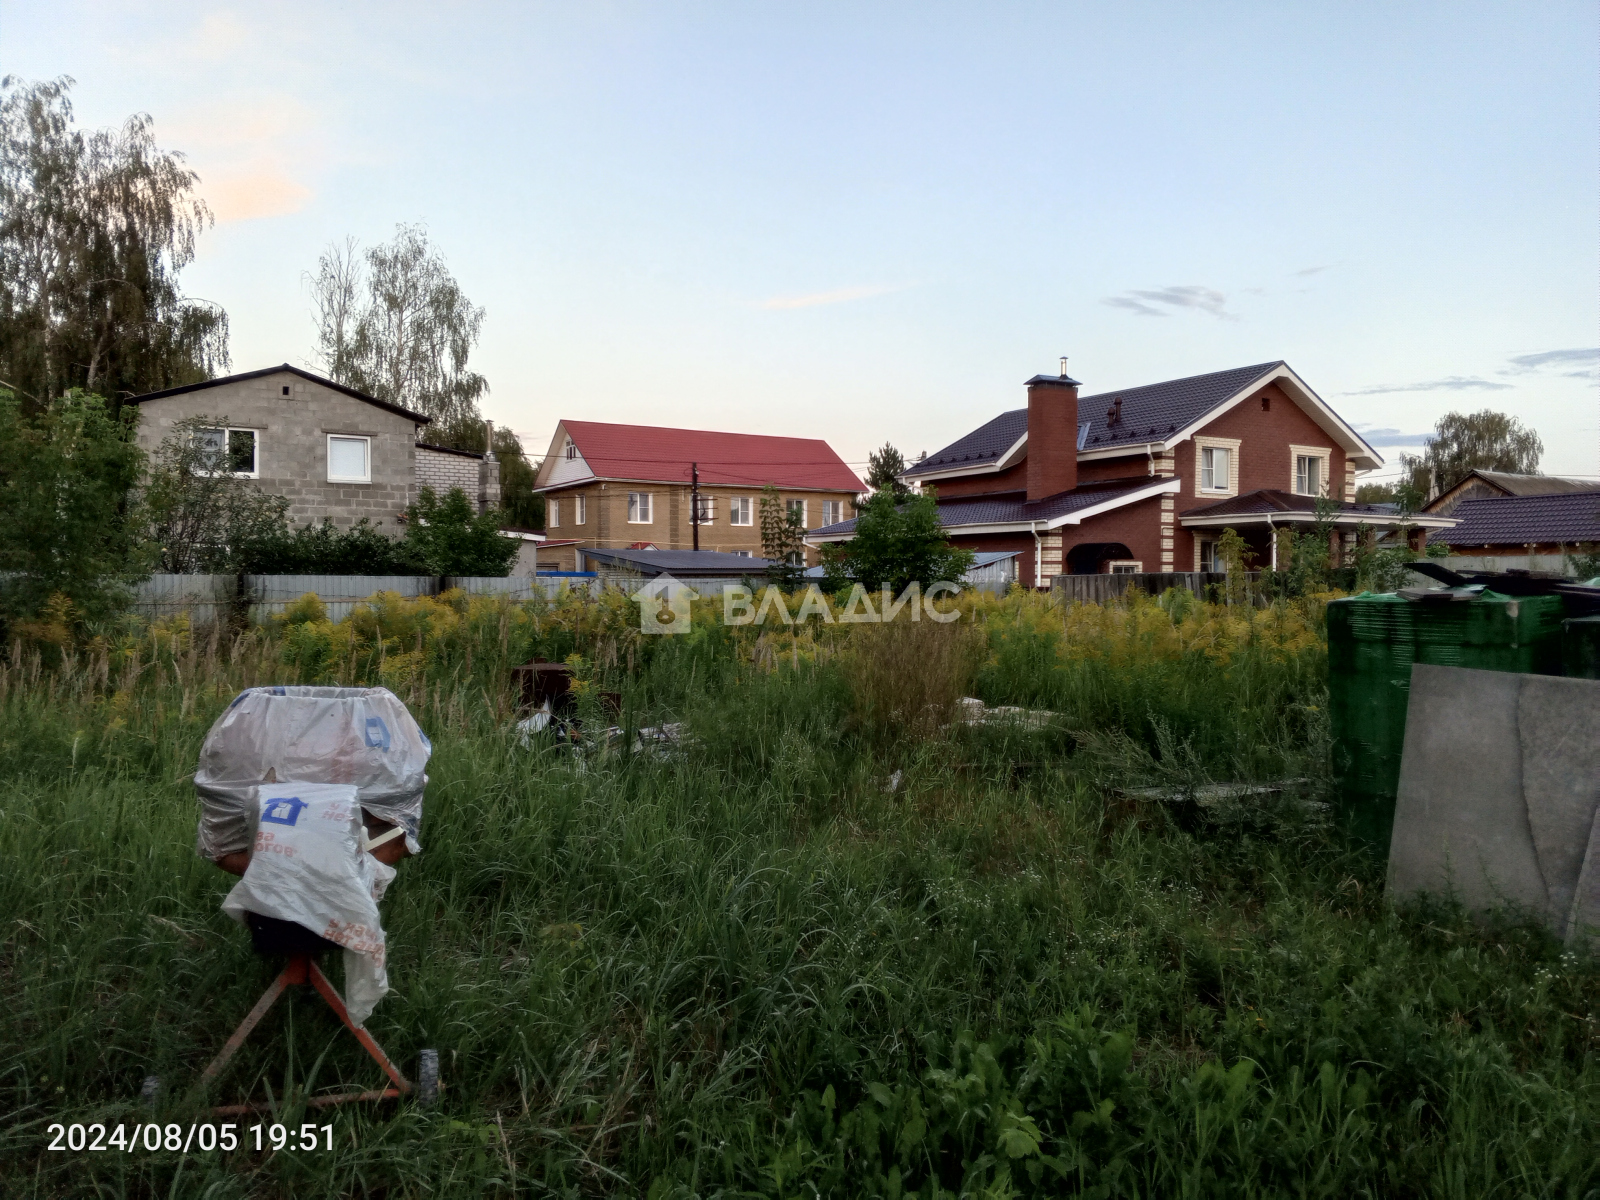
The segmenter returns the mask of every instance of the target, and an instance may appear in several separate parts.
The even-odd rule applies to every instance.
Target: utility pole
[[[691,521],[693,537],[693,549],[699,552],[699,507],[698,474],[697,462],[691,464],[692,483],[691,498]]]

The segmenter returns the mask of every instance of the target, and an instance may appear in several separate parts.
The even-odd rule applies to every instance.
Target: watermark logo
[[[957,621],[961,615],[958,609],[940,610],[934,602],[942,596],[958,594],[961,589],[953,583],[941,581],[931,584],[924,590],[918,582],[911,582],[897,598],[888,586],[881,587],[877,593],[878,603],[874,606],[873,597],[860,583],[856,583],[837,612],[814,583],[802,594],[798,606],[791,612],[781,591],[773,586],[762,589],[760,601],[749,589],[742,586],[728,587],[723,593],[723,620],[726,625],[766,624],[770,617],[790,626],[816,617],[823,623],[885,623],[901,620],[919,621],[924,618],[942,624]]]
[[[664,572],[642,586],[629,597],[640,604],[640,628],[644,634],[668,634],[689,633],[691,626],[691,601],[698,598],[698,594],[687,585]]]

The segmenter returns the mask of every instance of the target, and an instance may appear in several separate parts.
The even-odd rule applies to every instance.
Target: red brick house
[[[576,550],[619,550],[644,547],[663,550],[699,549],[756,557],[761,555],[760,501],[764,486],[775,486],[788,509],[807,531],[854,516],[854,501],[865,486],[824,440],[607,423],[566,419],[559,423],[536,477],[536,488],[547,496],[546,529],[552,539],[574,539]],[[694,495],[698,494],[698,520],[694,520]]]
[[[1383,459],[1281,360],[1080,398],[1078,382],[1065,375],[1035,377],[1027,382],[1028,407],[1006,412],[907,470],[902,478],[936,492],[941,520],[955,544],[975,550],[1020,552],[1019,579],[1046,588],[1052,576],[1066,573],[1192,571],[1214,567],[1216,541],[1228,527],[1245,536],[1258,567],[1274,564],[1277,530],[1312,526],[1319,496],[1332,502],[1328,519],[1348,543],[1358,528],[1387,529],[1402,524],[1397,515],[1353,502],[1355,474],[1381,466]],[[811,542],[847,540],[854,531],[853,520],[812,532]],[[1445,529],[1454,522],[1444,517],[1412,517],[1405,523]]]

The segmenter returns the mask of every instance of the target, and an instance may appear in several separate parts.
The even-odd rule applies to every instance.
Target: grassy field
[[[642,639],[624,600],[517,606],[464,598],[382,603],[337,626],[306,603],[279,627],[225,638],[130,624],[83,644],[43,628],[0,663],[0,1192],[7,1196],[1146,1196],[1600,1196],[1600,972],[1514,917],[1483,926],[1445,908],[1395,910],[1383,896],[1381,863],[1336,838],[1328,818],[1321,602],[1232,609],[1174,600],[1066,612],[1022,596],[971,602],[957,624],[727,629],[709,606],[686,637]],[[149,1121],[137,1093],[148,1073],[170,1082],[156,1120],[186,1124],[205,1115],[185,1092],[271,976],[218,906],[231,880],[193,854],[193,768],[205,730],[240,687],[281,682],[382,682],[406,699],[435,743],[420,858],[406,862],[384,905],[393,989],[368,1026],[409,1072],[421,1047],[439,1047],[447,1091],[435,1110],[393,1104],[334,1112],[331,1152],[48,1152],[50,1123]],[[321,1005],[302,998],[273,1011],[210,1101],[274,1096],[284,1125],[300,1125],[305,1096],[341,1083],[376,1086],[376,1072]],[[579,756],[551,739],[519,740],[506,667],[534,654],[575,664],[591,729],[602,690],[622,692],[626,728],[682,720],[692,737],[669,754],[631,753],[631,734]],[[1220,780],[1298,780],[1275,797],[1203,808],[1138,793]],[[959,694],[1059,713],[1045,728],[948,722]]]

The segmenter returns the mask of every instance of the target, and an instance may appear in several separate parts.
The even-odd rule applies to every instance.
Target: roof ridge
[[[1287,365],[1286,360],[1275,360],[1271,362],[1198,373],[1194,375],[1159,381],[1148,384],[1132,385],[1095,393],[1091,396],[1079,397],[1081,401],[1108,395],[1113,396],[1120,393],[1189,382],[1231,373],[1252,370],[1264,372],[1271,368]]]
[[[575,425],[597,426],[612,429],[665,430],[676,432],[734,437],[744,437],[828,444],[825,438],[778,434],[750,433],[723,430],[705,429],[672,425],[662,426],[623,422],[596,421],[579,418],[562,418],[557,421],[564,427]]]

